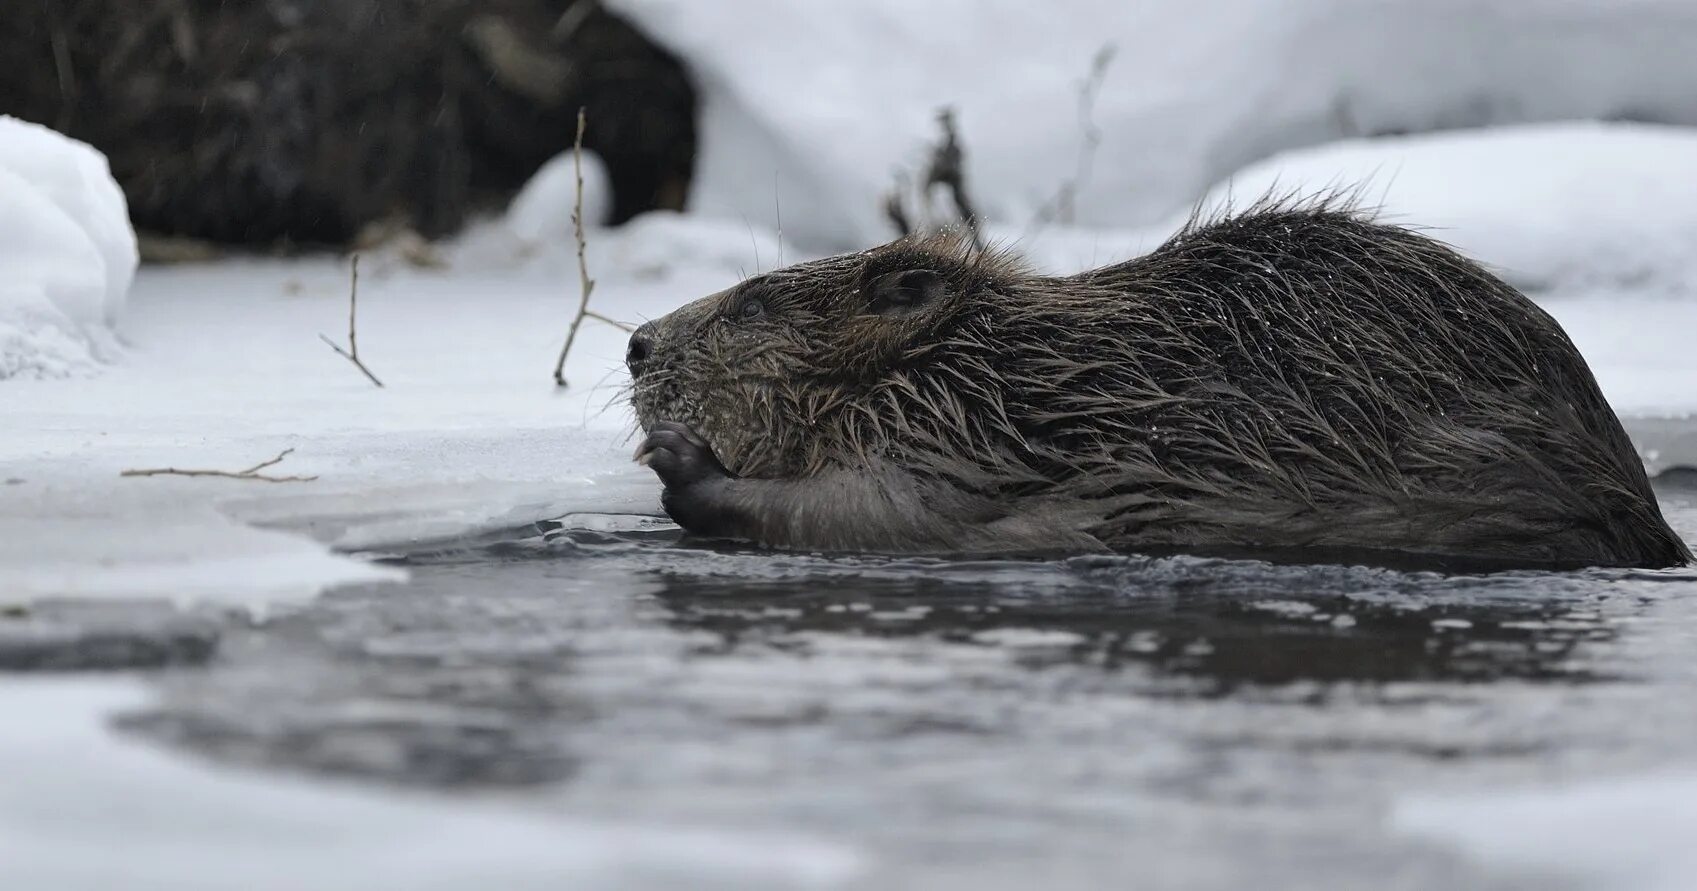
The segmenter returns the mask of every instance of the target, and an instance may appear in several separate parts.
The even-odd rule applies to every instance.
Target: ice
[[[1697,773],[1682,771],[1662,774],[1618,777],[1554,787],[1486,791],[1410,797],[1393,810],[1392,823],[1405,832],[1453,845],[1491,866],[1581,878],[1584,888],[1639,891],[1688,891],[1697,876],[1697,856],[1690,843],[1697,835]]]
[[[0,867],[8,889],[171,891],[358,887],[364,889],[612,889],[637,887],[744,888],[825,888],[839,885],[864,867],[857,851],[790,834],[721,831],[699,827],[572,821],[513,803],[440,798],[215,769],[112,735],[104,717],[146,701],[139,684],[106,680],[9,680],[0,690]]]
[[[776,229],[778,214],[792,241],[828,249],[858,248],[890,236],[879,204],[897,169],[918,170],[936,136],[934,110],[954,105],[967,149],[969,184],[988,219],[1017,226],[1027,224],[1073,171],[1080,144],[1079,85],[1103,45],[1116,47],[1093,114],[1102,134],[1091,181],[1080,198],[1078,222],[1091,228],[1139,226],[1163,221],[1230,173],[1279,151],[1350,137],[1581,118],[1697,123],[1697,101],[1687,86],[1697,75],[1697,7],[1684,0],[1399,0],[1363,4],[1347,0],[1218,0],[1130,3],[1119,0],[943,0],[918,5],[902,0],[725,0],[615,0],[610,4],[683,58],[702,94],[701,141],[691,209]]]
[[[105,158],[92,148],[37,125],[0,115],[0,195],[5,195],[4,213],[0,213],[0,301],[0,382],[10,378],[60,377],[89,372],[117,352],[112,327],[118,319],[137,264],[137,250],[123,195],[109,173]]]

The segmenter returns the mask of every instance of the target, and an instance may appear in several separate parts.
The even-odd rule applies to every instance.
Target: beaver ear
[[[938,302],[945,294],[946,284],[941,275],[929,269],[915,268],[886,274],[873,280],[866,288],[867,312],[874,314],[893,317],[912,315]]]

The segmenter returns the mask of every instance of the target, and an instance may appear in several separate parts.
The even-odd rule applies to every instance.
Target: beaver
[[[645,435],[636,457],[660,475],[665,510],[686,532],[784,549],[896,552],[1129,552],[1377,554],[1422,560],[1477,560],[1504,567],[1676,566],[1692,554],[1663,519],[1640,460],[1582,357],[1555,320],[1511,286],[1441,242],[1333,197],[1273,200],[1191,221],[1151,254],[1072,276],[1037,276],[1006,251],[977,249],[958,233],[905,238],[879,247],[763,273],[639,327],[627,346],[634,410]]]

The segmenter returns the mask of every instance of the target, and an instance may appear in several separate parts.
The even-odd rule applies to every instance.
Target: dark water
[[[1550,879],[1492,872],[1386,825],[1391,805],[1413,794],[1603,777],[1697,759],[1697,572],[1512,573],[1459,577],[1188,558],[1085,558],[1048,562],[837,559],[709,550],[679,545],[675,533],[597,516],[461,548],[392,558],[413,571],[410,585],[342,588],[295,612],[226,631],[211,662],[163,673],[161,706],[125,719],[126,728],[224,761],[468,794],[509,796],[582,817],[803,832],[865,850],[870,868],[855,888],[1553,888]],[[1669,517],[1689,539],[1697,529],[1697,488],[1673,482],[1661,490]]]

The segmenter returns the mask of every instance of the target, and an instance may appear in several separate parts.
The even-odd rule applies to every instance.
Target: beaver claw
[[[635,458],[638,463],[652,468],[670,493],[692,488],[705,482],[730,478],[730,474],[715,455],[707,442],[686,425],[669,421],[660,421],[653,426],[637,450]]]

